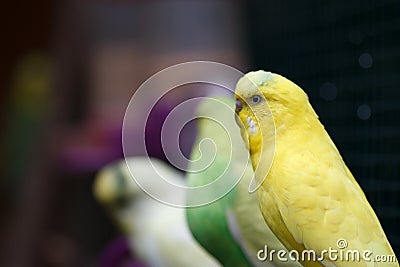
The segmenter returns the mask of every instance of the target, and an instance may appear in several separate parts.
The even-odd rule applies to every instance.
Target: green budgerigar
[[[209,184],[219,178],[222,173],[229,176],[233,179],[239,180],[238,184],[224,196],[215,201],[205,205],[187,208],[186,215],[190,230],[199,243],[225,266],[301,266],[296,262],[283,262],[276,259],[265,258],[265,245],[270,250],[286,250],[268,227],[263,218],[259,207],[256,193],[249,193],[249,184],[254,175],[247,153],[234,119],[234,101],[232,96],[218,96],[203,100],[198,109],[196,115],[198,119],[198,135],[192,151],[187,180],[188,186],[199,187]],[[188,194],[186,203],[190,206],[198,201],[196,194]],[[211,160],[208,168],[203,168],[204,162]],[[214,187],[210,190],[222,190]]]

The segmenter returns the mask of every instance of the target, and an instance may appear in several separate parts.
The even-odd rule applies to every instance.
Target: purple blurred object
[[[121,126],[94,124],[95,125],[90,125],[85,129],[82,130],[77,133],[72,133],[67,136],[67,141],[61,151],[60,167],[67,172],[71,173],[96,171],[108,163],[123,157],[121,142]]]
[[[197,132],[197,128],[195,123],[189,123],[184,126],[177,136],[175,131],[172,129],[178,129],[183,126],[181,121],[177,118],[172,125],[165,126],[164,123],[167,117],[177,105],[192,97],[189,95],[179,101],[166,101],[162,100],[155,105],[154,106],[148,117],[145,128],[145,141],[147,152],[150,157],[155,157],[170,162],[171,159],[167,159],[164,151],[169,148],[163,146],[161,139],[161,132],[162,130],[166,131],[165,136],[165,140],[167,144],[174,144],[177,138],[179,147],[173,147],[174,149],[179,150],[186,159],[189,159],[193,143]],[[189,111],[186,107],[186,112],[194,113],[195,107],[191,107]]]
[[[59,164],[62,169],[69,173],[89,172],[96,171],[112,161],[123,158],[122,143],[122,124],[116,123],[111,125],[103,122],[90,122],[78,130],[72,131],[66,135],[66,142],[62,144]],[[181,101],[168,101],[162,100],[154,106],[147,119],[145,127],[145,143],[148,156],[166,160],[161,141],[161,132],[166,118],[171,111]],[[172,142],[179,137],[179,148],[182,154],[188,159],[196,133],[196,129],[195,124],[187,124],[179,136],[175,136],[167,131],[167,142]],[[129,156],[145,156],[143,151],[135,147],[140,146],[142,136],[143,126],[139,126],[133,125],[129,131]],[[177,120],[176,128],[181,126]],[[138,114],[138,116],[145,116],[145,114]]]
[[[110,243],[106,247],[102,252],[98,261],[97,267],[145,267],[147,266],[136,260],[133,258],[130,252],[130,248],[127,239],[122,236],[117,238]]]

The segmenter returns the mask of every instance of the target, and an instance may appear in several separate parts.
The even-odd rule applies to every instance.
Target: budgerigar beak
[[[239,99],[236,99],[236,104],[235,113],[238,114],[239,114],[239,113],[242,109],[243,108],[242,103]]]

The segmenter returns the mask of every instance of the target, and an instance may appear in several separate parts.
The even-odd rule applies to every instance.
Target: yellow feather
[[[236,98],[242,102],[242,109],[237,111],[242,124],[242,135],[248,145],[254,169],[270,164],[260,155],[274,152],[272,165],[267,176],[257,177],[258,181],[263,181],[258,191],[260,208],[269,227],[289,250],[294,249],[300,252],[306,249],[312,249],[319,255],[330,248],[340,250],[337,245],[338,240],[346,239],[348,246],[342,250],[357,250],[361,253],[366,250],[372,251],[372,258],[377,255],[395,255],[377,218],[362,190],[345,164],[331,139],[318,119],[303,90],[295,84],[282,76],[262,71],[249,73],[239,81],[236,90]],[[334,260],[325,257],[323,263],[328,266],[375,266],[373,262],[367,262],[361,258],[359,262]],[[257,132],[251,131],[246,125],[247,117],[256,121]],[[253,103],[250,98],[260,93],[265,99],[259,103]],[[316,261],[303,261],[303,266],[321,266]],[[399,266],[397,262],[378,263],[378,266]]]

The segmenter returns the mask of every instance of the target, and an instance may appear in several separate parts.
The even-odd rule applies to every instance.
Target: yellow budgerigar
[[[285,258],[298,257],[304,266],[399,266],[398,262],[375,213],[368,202],[362,190],[347,167],[338,151],[309,102],[306,93],[298,86],[289,80],[279,75],[263,71],[256,71],[247,74],[239,80],[236,89],[236,111],[243,138],[249,150],[257,181],[260,185],[258,192],[260,207],[265,220],[271,229],[291,253]]]

